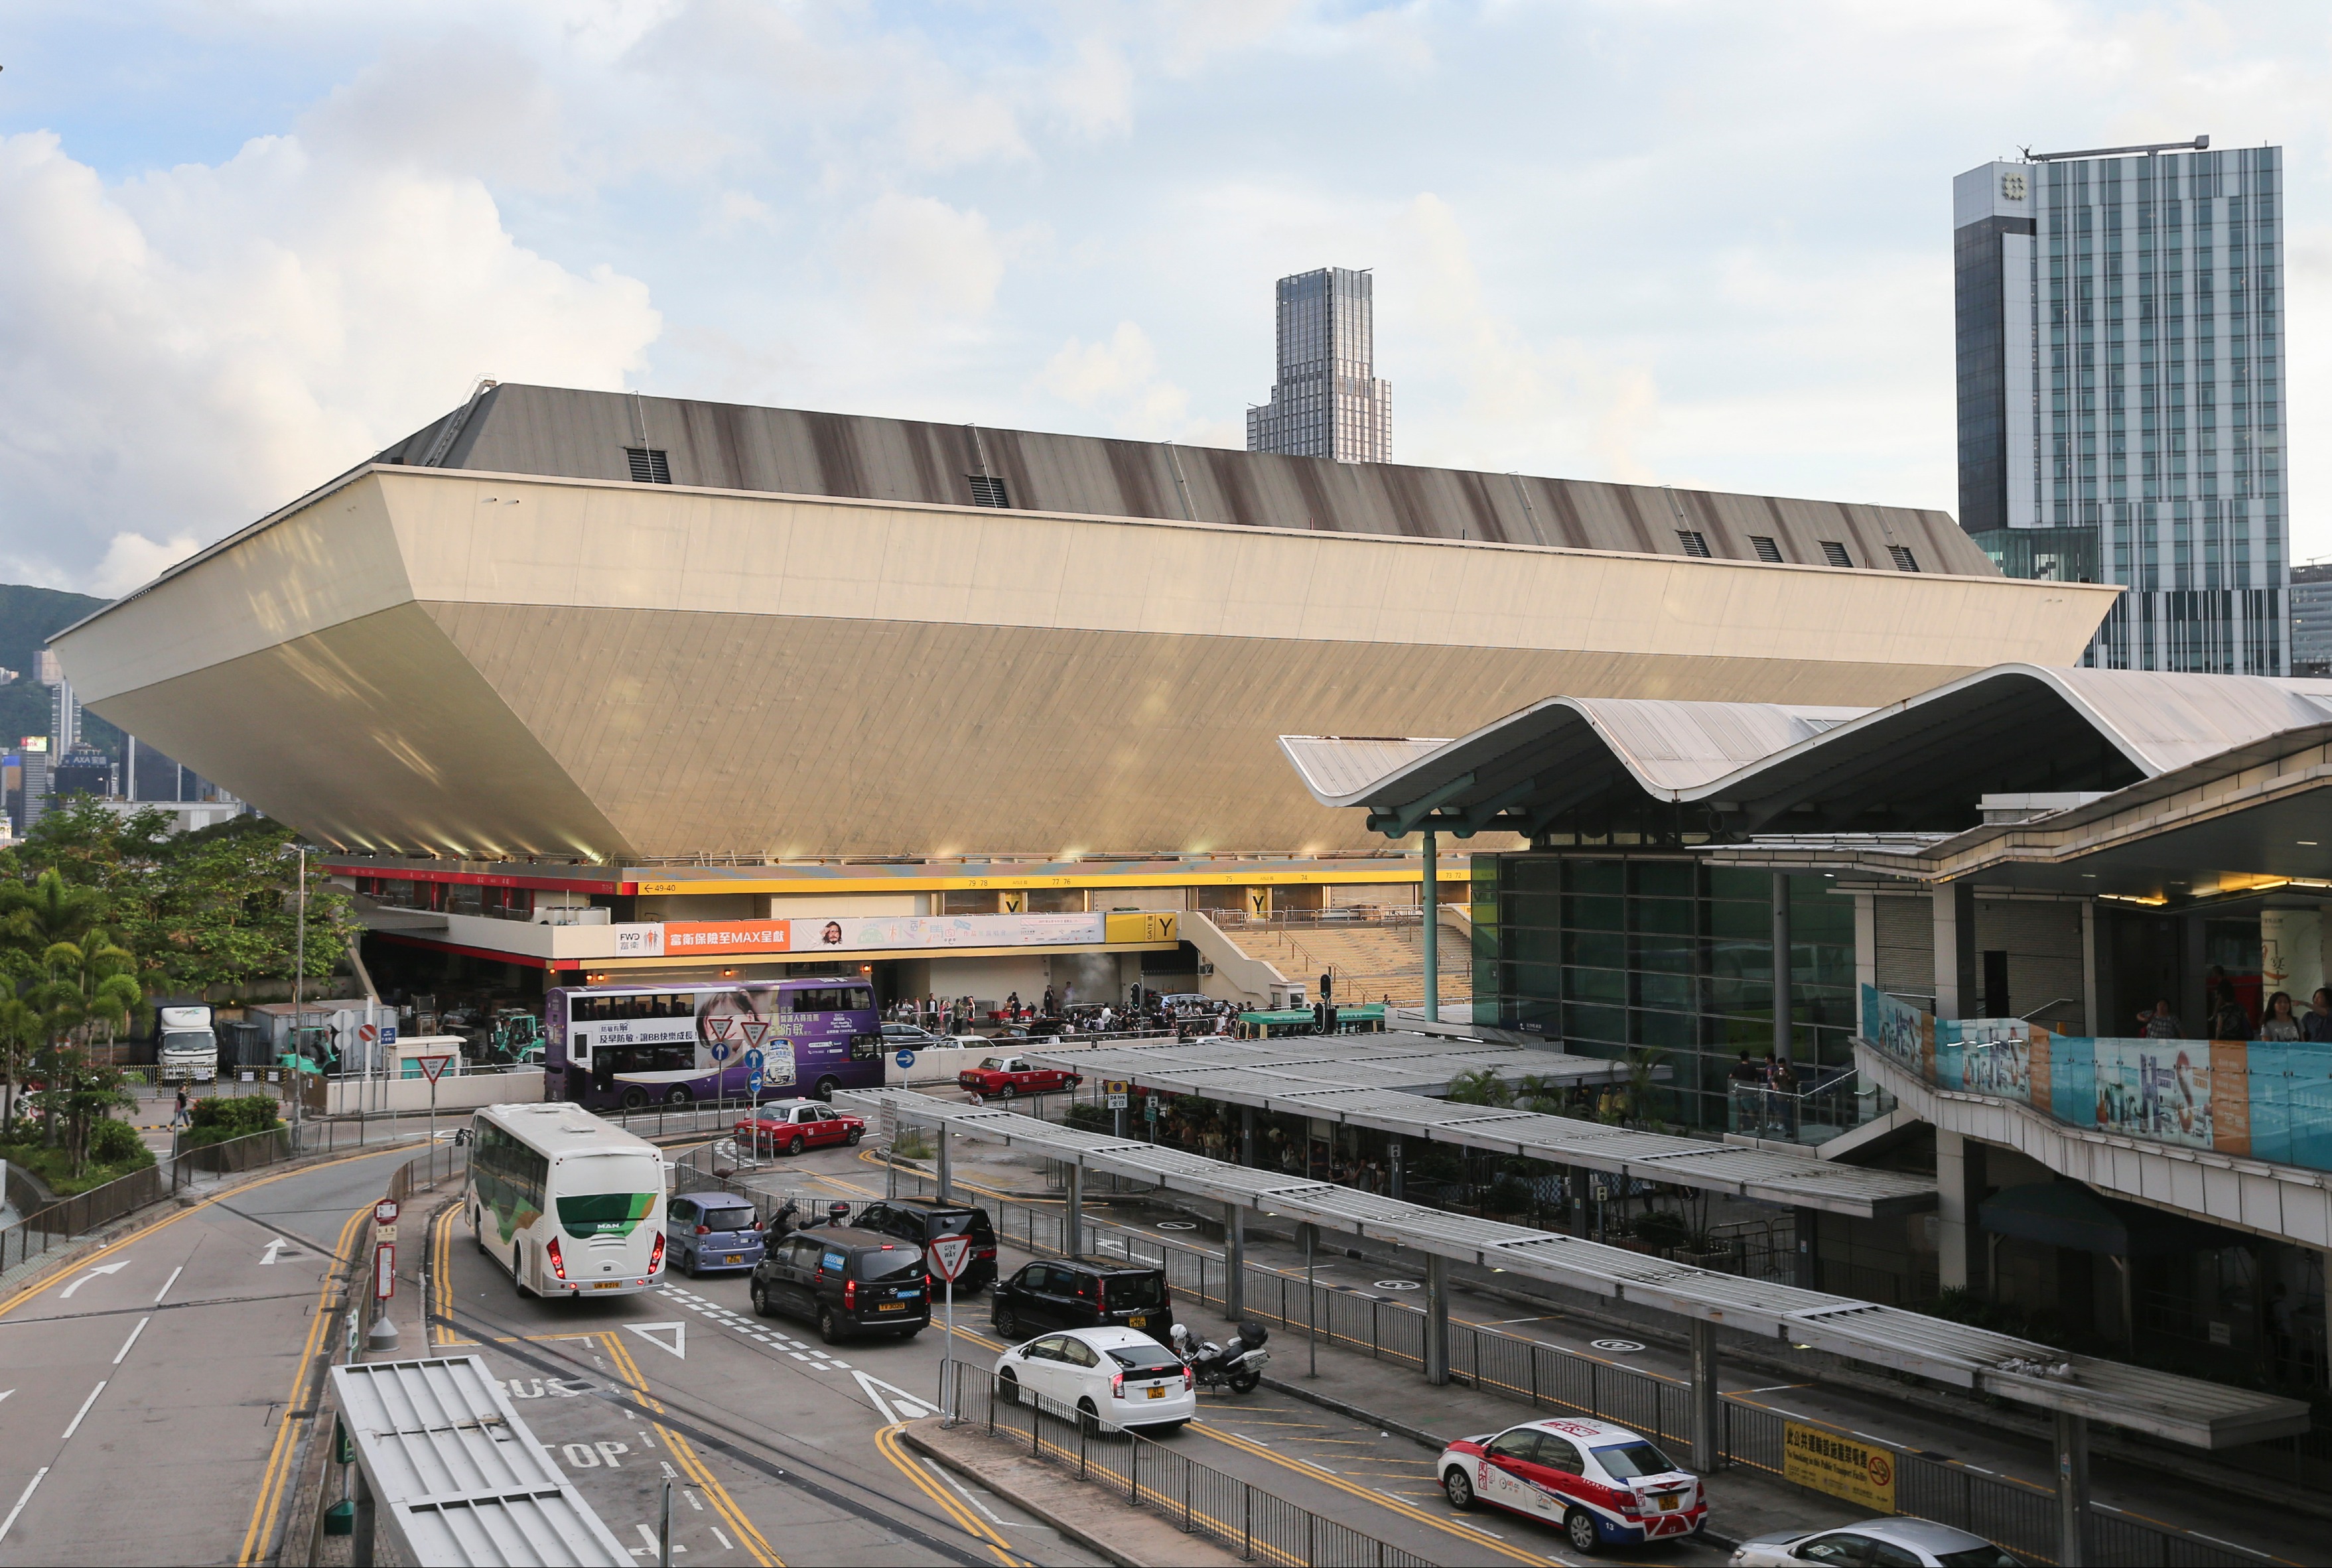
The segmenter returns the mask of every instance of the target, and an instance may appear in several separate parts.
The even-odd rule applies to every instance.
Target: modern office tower
[[[2314,564],[2291,568],[2289,576],[2290,632],[2290,673],[2296,675],[2332,676],[2332,564]]]
[[[1390,384],[1373,375],[1372,279],[1371,272],[1330,268],[1281,278],[1276,286],[1276,379],[1267,403],[1247,409],[1248,451],[1333,458],[1344,462],[1390,462]]]
[[[2011,577],[2118,582],[2131,588],[2101,626],[2083,662],[2107,667],[2278,674],[2289,670],[2280,148],[2211,149],[2201,136],[2187,143],[2050,154],[1983,165],[1954,181],[1960,521]]]

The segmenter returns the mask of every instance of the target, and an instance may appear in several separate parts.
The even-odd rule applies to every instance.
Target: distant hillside
[[[107,600],[81,594],[23,585],[0,585],[0,666],[18,672],[18,680],[0,689],[0,744],[12,749],[21,736],[47,733],[50,726],[49,691],[36,682],[38,653],[48,636],[103,607]],[[84,736],[93,744],[119,755],[119,732],[92,713],[85,717]]]

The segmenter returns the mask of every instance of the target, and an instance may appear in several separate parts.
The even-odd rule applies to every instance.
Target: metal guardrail
[[[1184,1531],[1210,1540],[1247,1561],[1326,1568],[1430,1568],[1426,1559],[1205,1464],[1176,1448],[1103,1423],[1027,1390],[1006,1397],[987,1368],[954,1361],[942,1372],[941,1403],[950,1427],[971,1428],[1099,1485]]]
[[[1719,1452],[1724,1461],[1784,1478],[1784,1425],[1811,1427],[1860,1445],[1890,1448],[1896,1466],[1897,1510],[1968,1529],[2036,1563],[2054,1563],[2060,1538],[2055,1494],[1812,1421],[1788,1422],[1779,1413],[1724,1397]],[[1454,1320],[1448,1324],[1452,1380],[1532,1407],[1608,1420],[1677,1445],[1690,1442],[1689,1384]],[[1419,1371],[1424,1366],[1424,1310],[1343,1286],[1306,1286],[1302,1278],[1248,1263],[1242,1276],[1243,1315],[1288,1333]],[[2094,1507],[2085,1517],[2088,1561],[2179,1568],[2255,1568],[2270,1556]],[[1163,1269],[1171,1293],[1220,1310],[1225,1301],[1226,1261],[1194,1248],[1143,1237],[1094,1236],[1089,1218],[1087,1256],[1108,1252]],[[1036,1255],[1065,1256],[1066,1212],[977,1194],[961,1195],[989,1209],[1000,1240]],[[805,1220],[821,1217],[833,1200],[820,1194],[748,1191],[765,1222],[790,1194]],[[692,1150],[678,1163],[695,1184],[676,1190],[721,1186],[715,1151]],[[937,1183],[919,1172],[899,1170],[901,1191],[930,1192]]]
[[[66,1198],[24,1215],[22,1219],[0,1230],[0,1273],[38,1256],[57,1241],[86,1234],[160,1199],[165,1194],[164,1175],[158,1165],[148,1167],[80,1194]]]

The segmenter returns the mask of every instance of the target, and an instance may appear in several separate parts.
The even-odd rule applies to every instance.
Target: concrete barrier
[[[311,1095],[307,1102],[311,1113],[326,1115],[425,1112],[431,1105],[430,1086],[423,1077],[378,1078],[320,1079],[321,1099]],[[490,1104],[540,1102],[543,1097],[544,1072],[538,1066],[488,1073],[448,1074],[437,1085],[435,1105],[440,1112],[472,1110]]]

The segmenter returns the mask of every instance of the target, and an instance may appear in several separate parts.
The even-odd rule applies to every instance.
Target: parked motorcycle
[[[1268,1338],[1267,1330],[1259,1323],[1249,1321],[1241,1324],[1237,1336],[1228,1346],[1193,1337],[1183,1324],[1174,1324],[1171,1333],[1172,1349],[1190,1369],[1198,1387],[1208,1389],[1226,1388],[1240,1395],[1255,1391],[1270,1354],[1263,1348]]]

